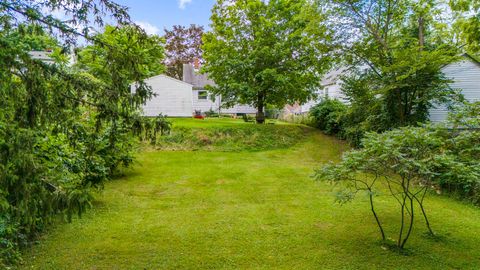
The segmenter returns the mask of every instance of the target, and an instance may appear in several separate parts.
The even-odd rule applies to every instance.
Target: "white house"
[[[146,79],[145,81],[152,89],[154,96],[149,100],[146,103],[143,107],[144,116],[158,116],[160,113],[172,117],[191,117],[193,112],[192,99],[192,85],[165,75],[159,75]]]
[[[445,76],[453,81],[449,86],[453,89],[459,89],[463,95],[466,101],[473,102],[480,101],[480,63],[473,57],[467,54],[462,54],[462,60],[446,65],[442,70]],[[449,111],[446,105],[437,105],[436,107],[430,110],[430,120],[433,122],[441,122],[446,120]]]
[[[211,110],[218,113],[231,114],[252,114],[256,113],[256,109],[252,106],[239,104],[229,108],[224,108],[221,106],[222,104],[221,96],[212,96],[206,88],[207,85],[215,85],[214,81],[210,80],[206,74],[200,74],[198,71],[198,67],[188,64],[183,64],[183,81],[193,85],[193,95],[192,99],[193,103],[193,110],[198,111],[205,112]]]
[[[146,79],[145,83],[152,87],[154,95],[143,107],[143,112],[144,116],[158,116],[160,113],[172,117],[191,117],[195,111],[200,111],[204,113],[211,110],[218,113],[231,114],[251,114],[256,113],[256,109],[247,105],[236,105],[230,108],[222,108],[221,96],[216,96],[212,98],[211,94],[205,89],[207,85],[214,85],[213,81],[209,80],[205,74],[199,74],[195,68],[191,65],[184,65],[183,81],[164,75],[159,75]],[[136,87],[132,84],[132,93]]]
[[[325,75],[321,82],[322,89],[316,91],[317,97],[300,106],[300,113],[304,114],[309,112],[312,107],[320,102],[322,98],[338,99],[339,100],[346,103],[345,96],[341,90],[342,84],[341,76],[347,72],[347,69],[342,67],[331,71]]]
[[[331,71],[325,75],[321,82],[321,89],[316,91],[316,97],[310,100],[303,104],[299,104],[287,105],[284,108],[284,116],[295,114],[295,115],[302,114],[307,114],[311,108],[320,102],[323,98],[337,99],[343,102],[347,103],[347,101],[342,91],[341,92],[342,83],[341,76],[347,72],[346,68],[342,67]]]
[[[467,101],[471,102],[480,101],[480,62],[468,54],[463,54],[461,60],[447,65],[442,70],[445,76],[453,81],[449,86],[453,89],[459,89]],[[328,97],[333,99],[337,99],[347,104],[347,101],[341,90],[342,84],[341,76],[346,74],[349,71],[345,68],[340,68],[328,73],[324,78],[321,83],[324,89],[317,92],[318,98],[310,101],[296,108],[299,113],[308,113],[310,109],[324,97]],[[440,122],[446,120],[449,111],[445,103],[437,105],[429,111],[431,122]]]

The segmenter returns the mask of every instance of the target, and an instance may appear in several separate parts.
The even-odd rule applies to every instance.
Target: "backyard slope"
[[[480,265],[480,210],[444,197],[430,195],[426,206],[430,209],[432,227],[443,236],[441,241],[424,238],[424,225],[418,222],[409,245],[410,255],[401,255],[381,248],[378,242],[378,233],[368,207],[367,198],[360,196],[355,202],[342,206],[335,204],[332,186],[311,180],[312,171],[323,163],[336,160],[347,147],[335,139],[310,129],[299,142],[289,147],[259,151],[202,151],[166,151],[150,150],[139,154],[137,165],[122,178],[108,183],[93,208],[81,219],[75,219],[71,224],[59,224],[39,240],[39,244],[28,250],[22,268],[29,269],[474,269]],[[391,207],[395,204],[387,196],[379,195],[379,210],[389,234],[395,231],[398,221]]]

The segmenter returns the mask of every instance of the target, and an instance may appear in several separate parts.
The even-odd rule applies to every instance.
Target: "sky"
[[[212,8],[216,0],[115,0],[116,3],[129,7],[129,13],[133,21],[145,29],[148,34],[158,34],[163,35],[165,28],[171,29],[173,25],[183,25],[187,26],[191,24],[203,25],[208,30],[209,20]]]

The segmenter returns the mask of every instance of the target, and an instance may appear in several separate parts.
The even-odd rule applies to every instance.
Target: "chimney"
[[[191,84],[193,83],[194,71],[193,66],[190,64],[183,64],[183,81]]]
[[[200,60],[197,58],[195,58],[194,61],[194,68],[197,70],[201,69],[200,68]]]

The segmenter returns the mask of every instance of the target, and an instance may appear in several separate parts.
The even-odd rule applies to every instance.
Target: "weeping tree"
[[[363,141],[363,148],[345,153],[340,163],[327,165],[316,171],[316,178],[340,185],[341,189],[338,194],[337,198],[340,203],[352,202],[357,194],[364,192],[368,195],[370,208],[383,241],[388,244],[384,226],[390,223],[383,220],[375,207],[375,198],[381,193],[391,196],[398,205],[397,211],[400,222],[395,246],[400,250],[404,248],[414,229],[415,221],[417,217],[423,220],[430,235],[435,236],[430,223],[424,201],[430,190],[438,189],[444,180],[452,177],[451,172],[455,172],[455,179],[461,179],[466,183],[477,180],[480,175],[478,162],[471,159],[463,159],[451,145],[464,144],[468,141],[472,148],[478,140],[478,133],[467,131],[454,134],[443,127],[412,127],[392,130],[382,134],[372,133],[367,134]]]
[[[215,83],[210,89],[215,95],[221,95],[225,106],[230,106],[236,103],[252,105],[257,108],[256,123],[263,123],[265,119],[265,108],[267,104],[282,108],[287,104],[302,103],[312,98],[319,85],[321,77],[330,65],[329,49],[327,45],[329,41],[328,29],[322,24],[324,17],[318,12],[317,7],[311,1],[301,0],[241,1],[219,0],[213,8],[211,17],[212,25],[212,30],[204,34],[203,47],[205,64],[203,69]]]
[[[0,267],[18,259],[18,248],[27,244],[60,213],[70,220],[73,214],[82,214],[92,201],[92,192],[102,187],[104,182],[113,176],[119,166],[131,164],[132,137],[128,129],[139,108],[151,95],[151,89],[142,81],[154,71],[158,73],[163,53],[161,45],[132,23],[125,8],[109,0],[14,1],[0,0],[0,203]],[[91,58],[91,63],[73,67],[69,63],[69,50],[80,39],[97,53],[95,59]],[[109,15],[117,26],[106,28],[106,34],[96,34],[92,27],[103,28],[103,19]],[[49,59],[32,57],[31,51],[52,49]],[[62,21],[48,14],[48,10],[57,10],[66,14]],[[130,93],[130,85],[135,81],[137,86],[135,94]],[[156,62],[149,61],[158,58]]]

